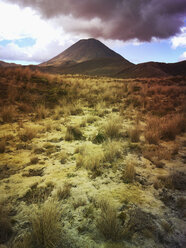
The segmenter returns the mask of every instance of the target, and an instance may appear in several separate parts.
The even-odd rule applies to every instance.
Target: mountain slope
[[[186,61],[180,61],[182,62],[174,63],[167,63],[151,62],[143,63],[132,66],[128,68],[125,68],[115,75],[116,77],[127,78],[147,77],[160,77],[175,76],[179,75],[186,76]]]
[[[79,41],[73,45],[57,56],[48,61],[43,63],[39,65],[42,71],[46,71],[54,73],[77,74],[95,75],[104,76],[111,76],[117,73],[123,69],[134,65],[128,61],[96,39],[90,38],[92,39],[84,39]]]
[[[20,65],[13,63],[9,63],[2,61],[0,61],[0,67],[11,67],[20,66]]]

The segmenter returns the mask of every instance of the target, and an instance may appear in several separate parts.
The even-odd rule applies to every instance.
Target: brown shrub
[[[129,130],[129,135],[131,142],[139,142],[140,140],[140,131],[139,126],[137,126],[134,128]]]
[[[3,107],[0,114],[3,122],[5,123],[10,122],[12,122],[14,120],[16,112],[15,111],[15,107],[13,106],[7,106]]]
[[[0,153],[4,153],[6,148],[6,140],[4,139],[3,138],[0,142]]]

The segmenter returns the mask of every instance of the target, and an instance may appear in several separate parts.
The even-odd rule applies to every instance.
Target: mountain
[[[20,65],[13,63],[9,63],[2,61],[0,61],[0,67],[11,67],[20,66]]]
[[[55,57],[46,62],[39,65],[41,70],[55,73],[76,74],[98,75],[103,76],[103,75],[110,76],[115,74],[122,70],[122,69],[127,68],[133,65],[132,63],[125,59],[120,55],[109,48],[99,41],[95,39],[91,38],[92,39],[84,39],[79,41]]]
[[[180,61],[182,62],[172,63],[166,63],[152,62],[142,63],[135,65],[132,66],[128,68],[125,68],[115,75],[116,77],[127,78],[147,77],[160,77],[175,76],[179,75],[186,76],[186,61]]]

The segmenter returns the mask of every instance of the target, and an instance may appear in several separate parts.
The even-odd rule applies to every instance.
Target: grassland
[[[17,248],[99,248],[140,248],[172,248],[185,246],[184,231],[186,212],[185,184],[186,174],[185,168],[186,136],[185,132],[186,124],[186,78],[182,77],[139,79],[117,79],[102,77],[91,77],[75,75],[51,75],[23,68],[0,69],[0,227],[0,247]]]

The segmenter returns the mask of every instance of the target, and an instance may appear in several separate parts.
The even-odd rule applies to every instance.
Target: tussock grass
[[[103,128],[102,126],[103,132],[107,138],[114,139],[116,139],[120,137],[120,132],[122,128],[122,122],[121,118],[112,116],[103,126]]]
[[[31,140],[37,136],[38,130],[37,128],[29,127],[25,127],[21,132],[20,130],[19,136],[22,141],[26,142]]]
[[[110,162],[111,163],[118,159],[119,158],[121,158],[122,154],[122,143],[118,141],[113,141],[109,140],[109,141],[104,143],[103,145],[104,151],[104,159],[106,162]]]
[[[126,162],[126,166],[123,173],[122,177],[124,181],[124,182],[128,183],[132,183],[134,181],[135,175],[135,162],[133,160],[129,160],[129,158]]]
[[[44,119],[48,116],[49,112],[49,111],[46,107],[45,105],[38,105],[35,110],[37,120],[38,119]]]
[[[13,232],[12,227],[11,220],[8,214],[10,213],[8,213],[8,209],[1,201],[0,204],[0,244],[3,243],[7,242],[10,238]]]
[[[61,241],[61,233],[62,229],[60,221],[60,217],[61,217],[60,213],[59,208],[56,202],[52,202],[47,202],[40,206],[36,207],[34,213],[33,211],[30,217],[29,217],[31,225],[30,240],[29,238],[30,244],[31,242],[30,247],[41,248],[57,248]]]
[[[66,131],[65,138],[66,141],[79,140],[83,139],[83,135],[79,126],[68,126]]]
[[[101,211],[100,215],[97,220],[97,227],[102,234],[103,234],[106,239],[110,239],[114,241],[121,239],[122,233],[122,228],[118,218],[117,217],[117,212],[115,208],[106,200],[102,200],[99,204],[99,206]]]
[[[70,184],[67,182],[65,182],[63,186],[59,188],[58,188],[57,192],[57,196],[59,200],[65,199],[69,197],[70,196],[71,184]]]
[[[76,161],[76,165],[79,169],[79,167],[83,167],[92,171],[97,170],[99,170],[101,166],[104,159],[104,154],[101,148],[94,145],[85,145],[79,148],[79,154],[77,154]]]

